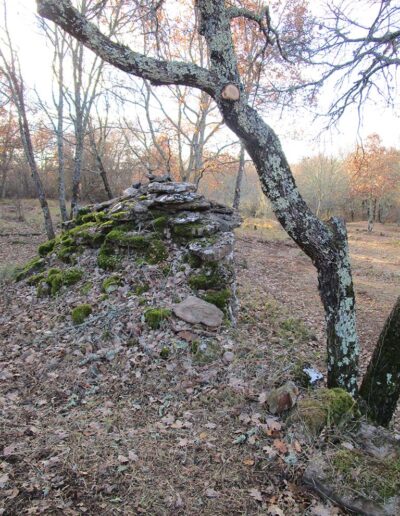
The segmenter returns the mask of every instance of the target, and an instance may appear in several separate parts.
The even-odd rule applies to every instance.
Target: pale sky
[[[298,116],[286,112],[282,121],[276,115],[270,120],[266,120],[275,130],[281,138],[283,148],[290,162],[294,163],[303,157],[309,156],[318,152],[323,152],[327,154],[334,154],[351,150],[354,146],[359,136],[364,137],[373,132],[377,132],[382,138],[385,145],[400,147],[400,125],[399,114],[380,105],[365,110],[361,128],[359,130],[359,122],[357,112],[349,110],[344,116],[337,127],[320,135],[321,129],[321,122],[313,122],[311,116]],[[9,20],[10,32],[18,50],[23,72],[27,86],[32,89],[36,87],[43,96],[49,96],[51,92],[51,65],[52,53],[40,31],[35,19],[36,11],[36,2],[32,0],[6,0]],[[300,135],[295,139],[291,137],[294,133]],[[325,101],[322,96],[321,102]]]

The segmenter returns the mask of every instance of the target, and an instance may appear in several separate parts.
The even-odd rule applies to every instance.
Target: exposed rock
[[[266,401],[268,405],[269,412],[273,414],[279,414],[293,407],[296,403],[299,392],[298,388],[293,382],[289,381],[280,387],[271,391],[268,395]]]
[[[208,244],[207,240],[202,240],[197,242],[193,242],[189,244],[189,249],[192,253],[200,258],[206,262],[217,261],[221,260],[233,252],[234,236],[232,232],[227,232],[222,234],[220,238],[213,244],[207,245]]]
[[[381,459],[385,458],[400,459],[400,434],[394,434],[383,428],[370,425],[366,423],[361,423],[357,436],[357,441],[365,451],[376,458]]]
[[[210,327],[217,327],[221,325],[223,320],[223,312],[214,305],[203,300],[195,296],[189,296],[183,301],[172,308],[176,316],[187,322],[192,324],[201,323]]]
[[[362,424],[359,431],[351,436],[352,440],[351,450],[343,445],[320,452],[311,458],[304,474],[304,481],[319,493],[343,507],[358,514],[372,516],[397,516],[400,512],[400,443],[385,429]],[[369,439],[375,442],[371,448]]]
[[[195,192],[197,187],[194,184],[190,183],[165,182],[160,182],[156,181],[148,185],[148,193],[167,194],[178,193]]]
[[[130,196],[135,195],[138,191],[139,190],[133,187],[129,187],[123,191],[123,195],[126,196]]]

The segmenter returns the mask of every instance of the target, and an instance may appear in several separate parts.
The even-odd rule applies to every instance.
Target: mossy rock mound
[[[355,401],[350,394],[341,388],[323,389],[316,390],[298,401],[297,405],[288,418],[287,423],[291,426],[300,426],[310,435],[318,435],[324,427],[343,426],[354,420],[360,415]]]
[[[142,281],[153,274],[157,275],[157,266],[171,289],[174,284],[174,276],[180,274],[179,285],[184,287],[181,298],[195,294],[220,308],[228,319],[234,322],[235,292],[235,277],[233,265],[233,252],[234,236],[232,230],[239,225],[240,219],[232,209],[206,199],[196,192],[195,184],[173,182],[166,177],[153,177],[147,185],[136,183],[119,198],[81,208],[74,219],[63,223],[63,232],[55,238],[40,245],[38,249],[38,256],[18,272],[17,280],[25,280],[32,277],[28,284],[36,286],[39,297],[61,295],[66,287],[80,281],[82,274],[76,274],[79,266],[90,269],[99,268],[94,275],[100,276],[100,281],[94,281],[93,296],[99,288],[104,297],[124,284],[133,297],[141,295],[158,282]],[[146,313],[144,317],[149,327],[156,329],[163,323],[165,313],[157,311]],[[127,269],[136,280],[132,282],[123,274]],[[104,271],[114,273],[104,280]],[[91,289],[86,288],[82,293],[88,294]],[[86,282],[93,280],[89,273]],[[142,304],[149,303],[145,297]],[[170,299],[167,304],[172,305]]]

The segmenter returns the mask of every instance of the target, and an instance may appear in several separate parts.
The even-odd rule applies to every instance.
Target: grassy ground
[[[37,300],[29,288],[5,284],[0,295],[0,319],[4,324],[0,334],[3,344],[0,350],[0,377],[2,418],[0,436],[0,514],[55,514],[258,515],[333,515],[342,513],[328,503],[323,503],[301,485],[301,475],[315,442],[298,440],[279,418],[269,415],[262,404],[263,394],[270,388],[296,376],[298,361],[306,361],[323,371],[325,358],[323,314],[318,297],[316,275],[311,264],[273,221],[249,220],[237,232],[236,267],[241,308],[237,328],[229,328],[220,335],[221,345],[234,352],[234,360],[189,365],[187,351],[182,350],[167,360],[151,359],[143,352],[132,351],[132,341],[124,336],[132,323],[122,301],[94,327],[79,332],[65,324],[65,306],[76,302],[76,293],[62,299]],[[399,231],[396,225],[379,226],[371,235],[365,231],[365,224],[350,224],[350,241],[358,305],[359,327],[362,343],[362,364],[364,368],[380,329],[400,287]],[[4,271],[22,263],[35,254],[41,235],[31,237],[1,236],[1,265]],[[5,204],[1,205],[0,233],[30,233],[42,231],[37,209],[28,201],[24,204],[27,222],[17,222]],[[99,338],[105,346],[121,345],[124,351],[112,359],[91,364],[85,362]]]

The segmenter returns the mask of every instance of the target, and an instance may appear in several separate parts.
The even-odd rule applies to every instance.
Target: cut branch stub
[[[240,92],[238,87],[236,85],[232,84],[227,84],[223,89],[221,93],[221,97],[225,100],[235,101],[239,100],[240,96]]]

